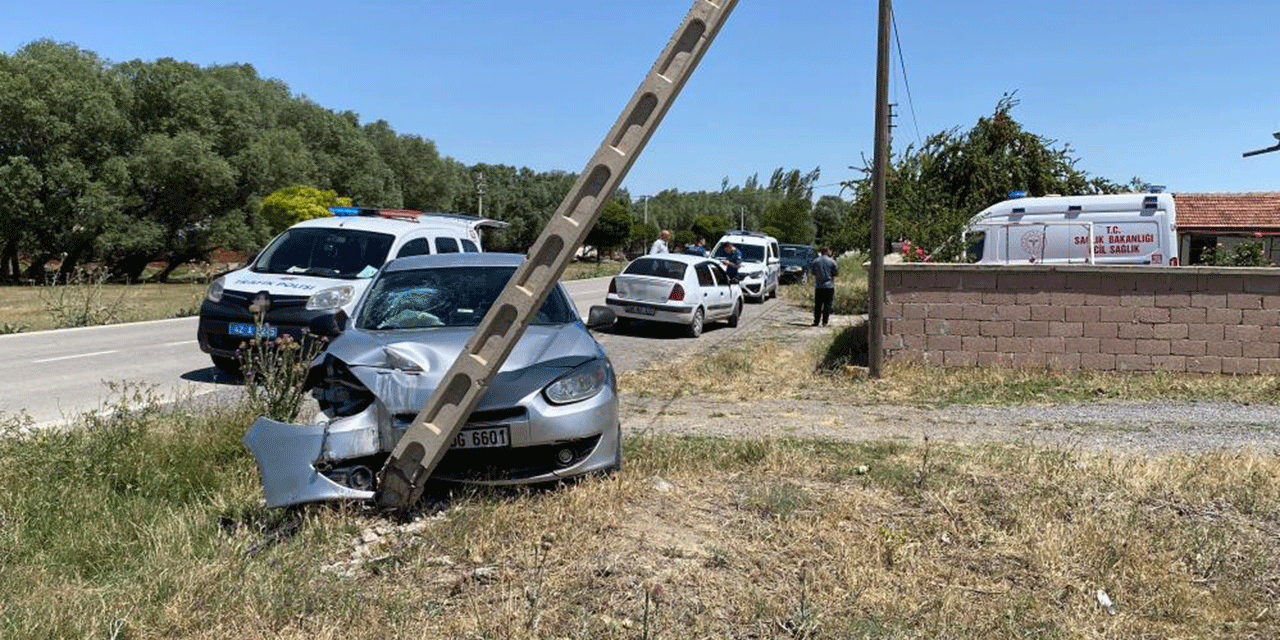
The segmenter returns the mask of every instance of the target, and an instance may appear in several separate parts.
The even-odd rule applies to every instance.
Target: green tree
[[[631,218],[625,205],[616,200],[612,200],[604,206],[599,217],[586,239],[586,244],[593,246],[597,249],[597,261],[604,253],[609,253],[625,244],[631,232]]]
[[[1003,96],[991,116],[981,117],[972,129],[962,133],[954,129],[930,135],[919,149],[910,146],[890,163],[886,188],[886,242],[909,240],[933,253],[953,255],[960,249],[959,235],[970,218],[984,208],[1007,198],[1010,191],[1023,190],[1034,197],[1047,194],[1076,195],[1118,192],[1122,187],[1106,179],[1092,177],[1075,166],[1078,162],[1069,145],[1055,146],[1057,141],[1026,131],[1010,114],[1018,102],[1010,95]],[[864,178],[844,185],[854,190],[855,202],[840,235],[843,246],[854,248],[868,247],[871,202],[870,167],[863,167]]]
[[[350,198],[340,197],[333,191],[320,190],[308,185],[296,185],[277,190],[263,199],[260,208],[261,215],[270,226],[270,231],[274,235],[293,225],[306,220],[330,216],[328,206],[348,206],[352,204]]]

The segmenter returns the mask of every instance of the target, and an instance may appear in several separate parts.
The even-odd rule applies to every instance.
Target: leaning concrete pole
[[[735,6],[738,0],[696,0],[685,18],[530,251],[423,408],[401,438],[380,473],[376,501],[383,508],[405,509],[418,500],[429,477],[458,431],[488,389],[490,383],[590,231],[604,205],[625,176]]]

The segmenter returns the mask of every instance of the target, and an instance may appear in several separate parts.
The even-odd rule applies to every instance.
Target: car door
[[[727,303],[725,287],[718,286],[711,270],[711,263],[705,262],[695,265],[694,269],[699,287],[702,293],[703,306],[706,310],[706,315],[708,319],[724,317],[728,315],[730,308]]]
[[[780,253],[777,241],[771,239],[768,243],[768,254],[766,266],[767,279],[768,281],[767,286],[772,287],[771,291],[776,291],[779,284],[780,272],[781,268],[780,261]]]
[[[715,288],[720,292],[726,305],[726,316],[732,315],[740,297],[740,288],[736,285],[732,283],[724,269],[719,264],[709,261],[708,266],[715,281]]]

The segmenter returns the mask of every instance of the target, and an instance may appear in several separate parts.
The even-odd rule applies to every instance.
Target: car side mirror
[[[334,338],[343,332],[347,326],[349,318],[345,312],[340,309],[334,313],[328,313],[317,316],[311,319],[308,326],[309,331],[312,335],[327,338]]]
[[[589,329],[599,329],[611,326],[616,322],[617,317],[615,312],[611,309],[605,306],[596,305],[590,307],[586,324]]]

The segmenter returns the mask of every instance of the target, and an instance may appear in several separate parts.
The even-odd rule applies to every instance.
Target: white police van
[[[726,256],[725,244],[733,244],[742,254],[742,262],[738,274],[738,281],[745,296],[762,302],[769,297],[776,297],[779,286],[781,267],[779,244],[775,237],[759,232],[743,230],[729,230],[719,240],[712,251],[712,257],[723,260]]]
[[[211,356],[214,366],[227,372],[239,369],[238,348],[257,333],[254,310],[265,308],[263,337],[271,339],[287,334],[297,340],[313,318],[343,310],[349,315],[374,275],[390,259],[415,255],[481,252],[480,227],[505,227],[503,222],[461,214],[420,212],[407,210],[348,207],[330,207],[333,216],[308,220],[295,225],[275,237],[246,267],[220,276],[210,284],[201,307],[198,334],[199,347]]]

